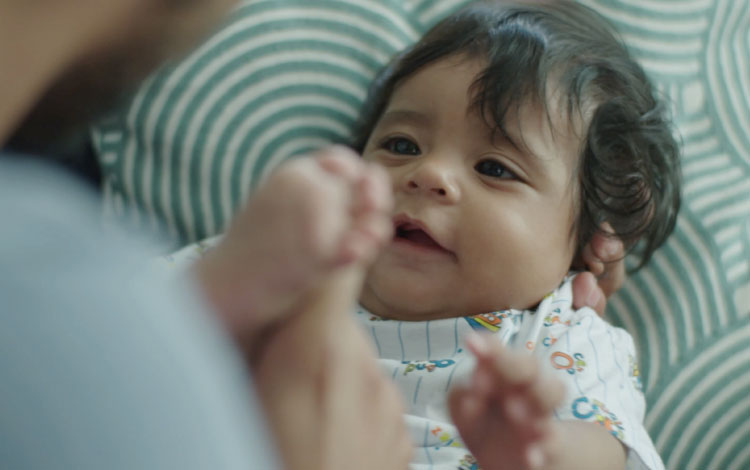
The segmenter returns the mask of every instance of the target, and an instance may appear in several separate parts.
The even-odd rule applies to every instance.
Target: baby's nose
[[[413,172],[409,176],[406,181],[406,190],[410,193],[422,193],[430,197],[435,198],[443,203],[452,203],[457,201],[459,196],[459,189],[451,170],[443,165],[435,164],[423,164]]]

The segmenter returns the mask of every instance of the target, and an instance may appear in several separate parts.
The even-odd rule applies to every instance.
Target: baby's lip
[[[403,240],[423,248],[452,253],[430,229],[426,224],[418,219],[412,218],[405,214],[399,214],[393,218],[394,228],[394,240]]]

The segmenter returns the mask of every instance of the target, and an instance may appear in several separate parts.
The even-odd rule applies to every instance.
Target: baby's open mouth
[[[432,249],[441,250],[445,251],[446,250],[427,233],[422,229],[414,224],[406,223],[396,227],[394,237],[394,241],[403,240],[422,247]]]

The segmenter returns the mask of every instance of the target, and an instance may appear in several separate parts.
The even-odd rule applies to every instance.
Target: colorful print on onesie
[[[590,308],[576,309],[572,308],[572,276],[568,276],[556,291],[546,296],[535,311],[507,310],[472,316],[421,322],[406,322],[384,319],[373,315],[361,307],[357,309],[357,318],[371,336],[378,353],[381,367],[394,381],[402,392],[407,409],[405,418],[411,437],[417,446],[410,468],[414,470],[429,469],[478,470],[479,466],[463,443],[457,430],[451,421],[447,403],[448,394],[453,383],[468,383],[476,362],[462,340],[472,330],[488,331],[500,342],[509,347],[525,349],[538,357],[542,365],[564,382],[568,391],[564,402],[555,412],[556,419],[599,423],[628,448],[627,469],[663,470],[663,464],[644,426],[645,402],[640,386],[634,344],[630,335],[622,329],[611,326]]]

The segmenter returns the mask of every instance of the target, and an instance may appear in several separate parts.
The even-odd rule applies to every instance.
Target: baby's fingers
[[[515,423],[530,422],[539,418],[548,418],[564,398],[565,390],[564,386],[556,377],[543,373],[538,363],[537,358],[526,352],[519,352],[508,349],[487,336],[473,335],[467,338],[467,345],[477,358],[477,365],[473,375],[472,386],[478,395],[503,404],[503,413]]]
[[[362,162],[358,155],[350,149],[344,146],[338,145],[334,145],[316,152],[316,161],[322,168],[330,173],[349,180],[354,180],[359,176],[362,170]]]
[[[525,352],[518,352],[508,349],[487,335],[471,334],[466,338],[467,346],[477,359],[477,370],[475,374],[476,381],[481,382],[474,385],[485,387],[484,382],[493,382],[486,384],[496,390],[511,387],[513,388],[530,384],[538,378],[539,372],[539,366],[535,357]]]
[[[478,395],[472,386],[456,386],[449,397],[449,405],[452,418],[465,444],[478,460],[482,470],[527,470],[543,468],[546,458],[546,443],[541,439],[548,434],[551,425],[548,421],[542,422],[536,419],[528,419],[518,422],[508,416],[506,405],[511,403],[512,397],[490,398]]]
[[[488,413],[487,402],[473,390],[471,386],[455,386],[448,397],[448,401],[449,409],[452,419],[465,443],[471,448],[479,445],[484,442],[490,429],[488,427],[488,420],[493,418],[492,414]]]
[[[451,392],[449,396],[449,405],[450,411],[456,425],[460,428],[469,426],[461,426],[461,424],[476,424],[476,420],[482,415],[486,407],[486,403],[476,393],[471,387],[457,386]]]
[[[566,390],[564,384],[554,376],[546,374],[540,374],[540,378],[529,386],[527,395],[530,405],[535,413],[539,415],[548,415],[552,413],[556,407],[560,405],[564,399]]]

